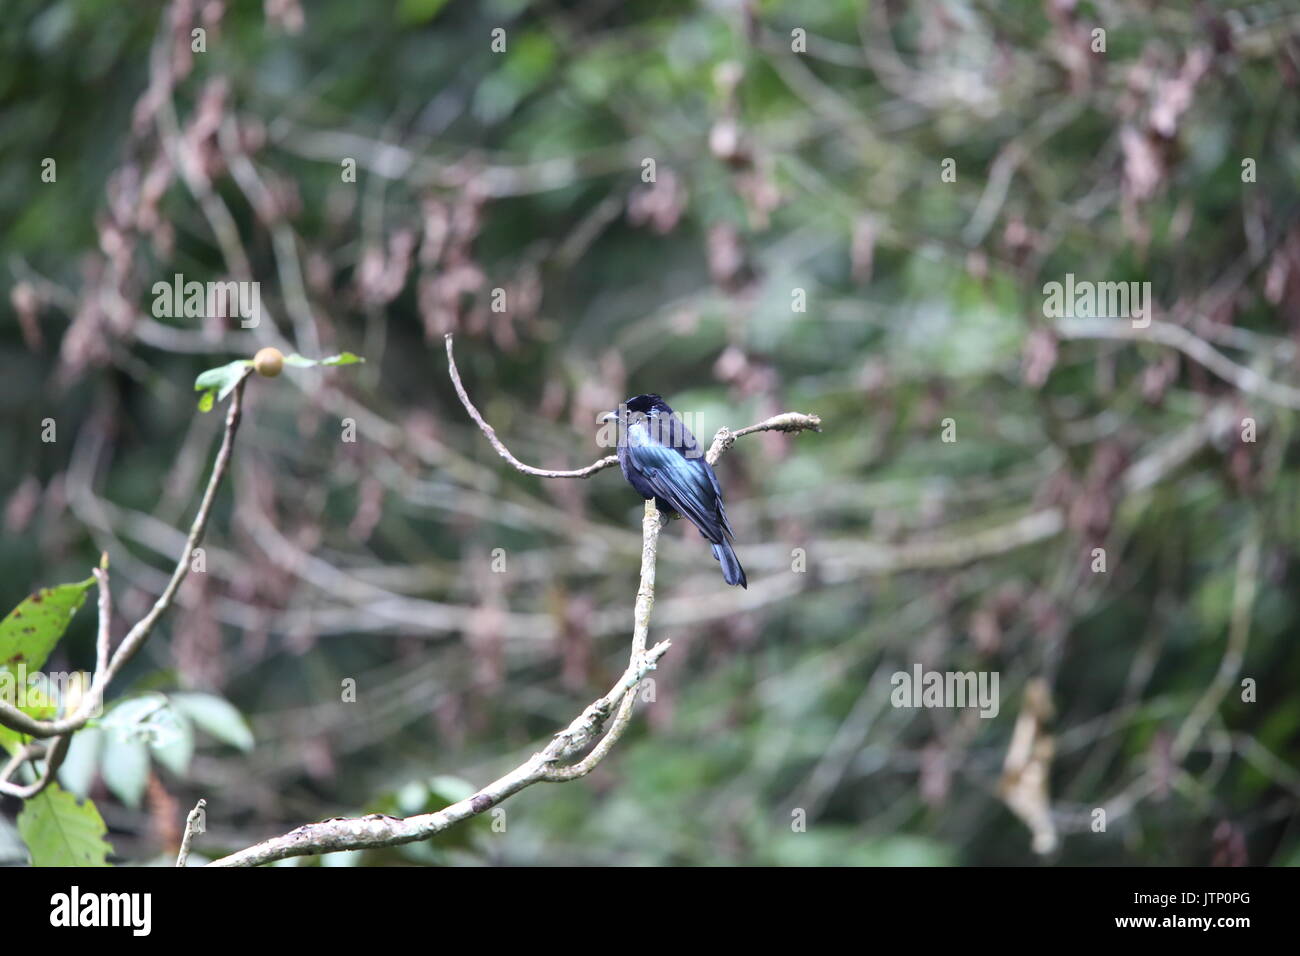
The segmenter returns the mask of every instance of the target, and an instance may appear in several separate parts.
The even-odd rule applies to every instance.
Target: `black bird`
[[[713,554],[720,563],[726,583],[747,588],[747,578],[730,542],[734,535],[727,519],[717,476],[705,457],[705,451],[673,410],[658,394],[645,394],[629,398],[617,412],[611,412],[602,417],[602,421],[618,421],[618,457],[624,477],[644,499],[654,498],[658,509],[667,514],[678,514],[688,519],[712,545]]]

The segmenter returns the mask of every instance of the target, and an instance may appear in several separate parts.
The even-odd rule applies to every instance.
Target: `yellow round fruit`
[[[253,359],[254,368],[259,374],[265,377],[274,377],[279,375],[284,365],[284,356],[279,350],[273,347],[266,347],[258,351]]]

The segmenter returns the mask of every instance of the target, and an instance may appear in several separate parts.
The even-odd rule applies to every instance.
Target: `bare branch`
[[[643,543],[641,576],[634,611],[634,627],[631,652],[631,668],[645,650],[649,628],[649,622],[655,599],[655,579],[657,560],[657,545],[664,520],[652,499],[646,501],[643,522]],[[606,735],[586,758],[571,766],[551,768],[544,778],[552,782],[563,782],[585,776],[602,760],[622,735],[630,721],[636,697],[634,685],[623,697],[614,721]]]
[[[27,786],[10,783],[9,778],[26,759],[30,759],[37,753],[27,748],[19,751],[5,768],[4,776],[0,778],[0,793],[25,800],[37,796],[53,781],[56,773],[65,758],[70,735],[58,736],[43,752],[46,762],[43,770],[36,782]]]
[[[456,391],[467,412],[480,428],[498,454],[520,472],[542,478],[585,478],[619,463],[616,455],[607,456],[583,468],[571,470],[557,470],[541,469],[525,464],[515,457],[498,438],[494,430],[472,403],[462,383],[454,359],[452,333],[445,335],[446,348],[449,364],[449,373]],[[719,430],[707,455],[710,464],[715,464],[721,454],[731,446],[738,437],[761,431],[781,431],[795,433],[807,430],[821,431],[821,419],[817,416],[791,412],[776,416],[733,433],[725,426]]]
[[[571,756],[588,744],[601,730],[617,702],[633,692],[638,682],[651,670],[670,645],[666,640],[653,647],[628,668],[607,694],[593,703],[545,748],[533,754],[527,761],[481,789],[471,797],[436,812],[399,819],[380,814],[351,819],[335,819],[306,825],[212,862],[209,866],[230,867],[257,866],[294,856],[392,846],[424,840],[463,820],[481,814],[524,788],[545,780],[552,764]]]
[[[737,438],[754,433],[766,431],[780,431],[790,433],[797,433],[808,430],[821,432],[821,417],[795,412],[786,412],[732,433],[726,426],[719,429],[706,456],[707,463],[715,465],[722,453],[729,449]]]
[[[520,472],[542,478],[586,478],[600,471],[618,464],[617,456],[607,456],[584,468],[572,470],[552,470],[536,468],[518,460],[497,437],[494,429],[482,416],[471,401],[461,381],[454,359],[452,334],[448,333],[445,337],[450,377],[463,406],[482,431],[498,454]]]

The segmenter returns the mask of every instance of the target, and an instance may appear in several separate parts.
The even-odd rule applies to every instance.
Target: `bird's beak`
[[[605,413],[598,419],[599,423],[604,424],[618,419],[618,413],[615,411],[610,411]]]

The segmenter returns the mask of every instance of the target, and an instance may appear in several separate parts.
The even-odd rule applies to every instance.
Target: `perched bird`
[[[617,412],[606,413],[601,420],[619,422],[617,454],[624,477],[644,499],[654,498],[658,509],[668,515],[677,514],[688,519],[712,545],[713,554],[720,563],[726,583],[747,588],[747,578],[730,542],[734,536],[727,518],[717,477],[695,437],[659,394],[645,394],[629,398]]]

